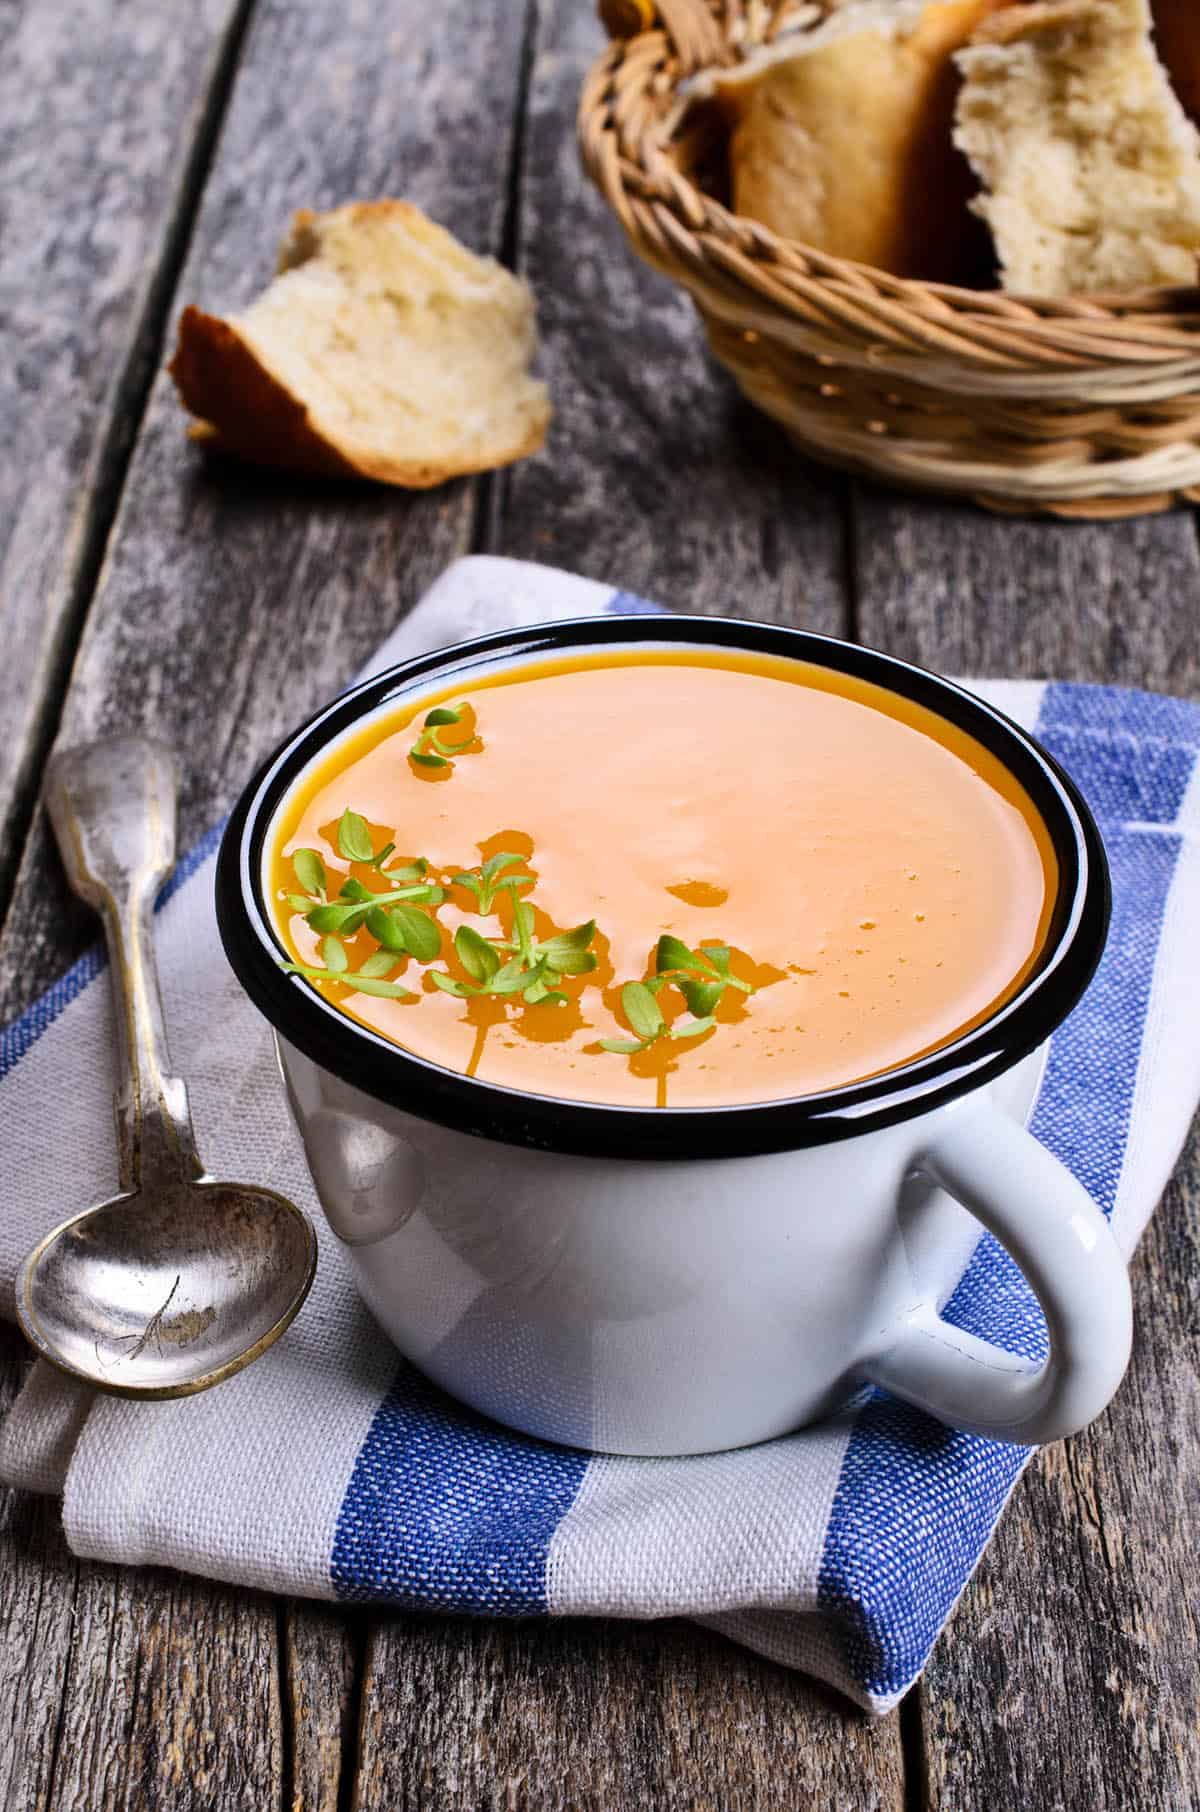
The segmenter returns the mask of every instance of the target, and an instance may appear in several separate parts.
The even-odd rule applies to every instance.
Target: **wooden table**
[[[52,741],[139,726],[173,742],[184,766],[183,843],[227,809],[262,753],[352,673],[452,557],[482,549],[564,564],[692,611],[742,613],[854,636],[944,670],[1107,679],[1188,694],[1200,692],[1200,550],[1189,514],[1102,528],[1009,522],[881,492],[804,466],[708,363],[687,301],[639,267],[580,174],[572,140],[576,89],[601,40],[586,0],[193,0],[4,0],[0,7],[1,362],[0,741],[0,1020],[13,1016],[76,956],[92,929],[67,897],[35,795]],[[688,1625],[494,1624],[316,1608],[177,1577],[77,1563],[65,1549],[53,1503],[6,1502],[0,1587],[0,1804],[7,1808],[374,1808],[655,1808],[1123,1812],[1200,1807],[1196,1582],[1200,1572],[1200,1148],[1194,1141],[1135,1264],[1139,1334],[1131,1374],[1112,1410],[1088,1433],[1046,1452],[1026,1476],[920,1687],[877,1728],[793,1675]],[[546,453],[502,474],[420,495],[297,483],[203,462],[189,446],[162,359],[182,304],[241,305],[269,276],[274,244],[292,208],[380,194],[409,195],[464,239],[520,267],[537,289],[556,421]],[[6,1399],[23,1371],[18,1337],[0,1334]]]

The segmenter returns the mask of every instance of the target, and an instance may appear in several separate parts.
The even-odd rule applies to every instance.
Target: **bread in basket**
[[[728,205],[727,118],[693,99],[699,77],[716,68],[735,66],[781,33],[820,25],[829,5],[805,0],[601,0],[601,15],[614,39],[585,82],[578,120],[583,161],[643,260],[689,289],[715,351],[747,395],[814,457],[921,489],[970,494],[994,509],[1113,518],[1200,500],[1200,286],[1049,298],[902,278],[778,235]]]

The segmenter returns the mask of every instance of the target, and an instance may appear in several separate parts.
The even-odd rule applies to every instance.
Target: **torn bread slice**
[[[991,227],[1006,290],[1049,296],[1195,283],[1200,252],[1200,136],[1187,118],[1153,50],[1148,0],[1032,0],[989,18],[957,60],[964,79],[957,106],[955,139],[983,184],[984,192],[973,205]]]
[[[982,21],[1009,0],[860,0],[833,13],[812,31],[785,36],[734,71],[717,73],[712,84],[734,119],[729,158],[735,210],[789,239],[899,275],[942,281],[965,281],[988,256],[983,233],[967,209],[975,184],[965,160],[950,142],[958,78],[952,59]]]
[[[198,419],[195,436],[256,462],[333,476],[360,476],[406,487],[427,488],[452,476],[502,466],[540,448],[551,413],[545,387],[527,372],[536,347],[534,300],[528,286],[489,258],[477,257],[406,201],[382,200],[344,205],[326,213],[298,212],[280,251],[278,277],[245,312],[225,319],[188,307],[180,322],[178,346],[169,368],[187,407]]]

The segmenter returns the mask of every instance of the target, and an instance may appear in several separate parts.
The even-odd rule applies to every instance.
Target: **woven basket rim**
[[[1028,369],[1152,372],[1164,364],[1200,358],[1200,284],[1056,297],[979,289],[902,277],[783,236],[734,211],[700,187],[672,159],[671,148],[687,110],[679,85],[696,77],[697,66],[675,43],[681,21],[707,16],[727,52],[732,48],[720,18],[739,15],[744,0],[655,0],[658,18],[640,33],[614,40],[595,61],[584,83],[579,110],[579,135],[584,164],[644,257],[647,224],[638,211],[653,210],[655,239],[672,239],[677,262],[685,267],[699,256],[711,284],[714,262],[742,294],[755,290],[763,307],[787,313],[794,294],[842,299],[846,311],[882,315],[902,337],[962,336],[972,343],[959,354],[970,364],[1024,365]],[[792,0],[761,0],[775,15]],[[683,269],[668,272],[686,283]]]

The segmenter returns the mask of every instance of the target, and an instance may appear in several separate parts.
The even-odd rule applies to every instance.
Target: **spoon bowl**
[[[101,914],[110,958],[117,1054],[116,1120],[119,1194],[62,1222],[25,1258],[17,1278],[17,1317],[35,1350],[61,1370],[101,1390],[129,1397],[167,1398],[192,1394],[222,1381],[261,1355],[294,1319],[314,1278],[317,1249],[312,1225],[301,1209],[269,1188],[215,1180],[206,1173],[196,1151],[185,1082],[169,1072],[166,1035],[154,955],[153,903],[174,865],[176,776],[169,750],[138,737],[116,737],[57,754],[48,767],[45,798],[71,887]]]
[[[269,1189],[203,1178],[117,1196],[73,1217],[44,1238],[24,1261],[16,1283],[20,1317],[26,1334],[39,1353],[67,1373],[109,1393],[152,1398],[192,1394],[224,1379],[264,1351],[292,1321],[307,1293],[315,1269],[316,1243],[310,1223],[292,1203]]]

